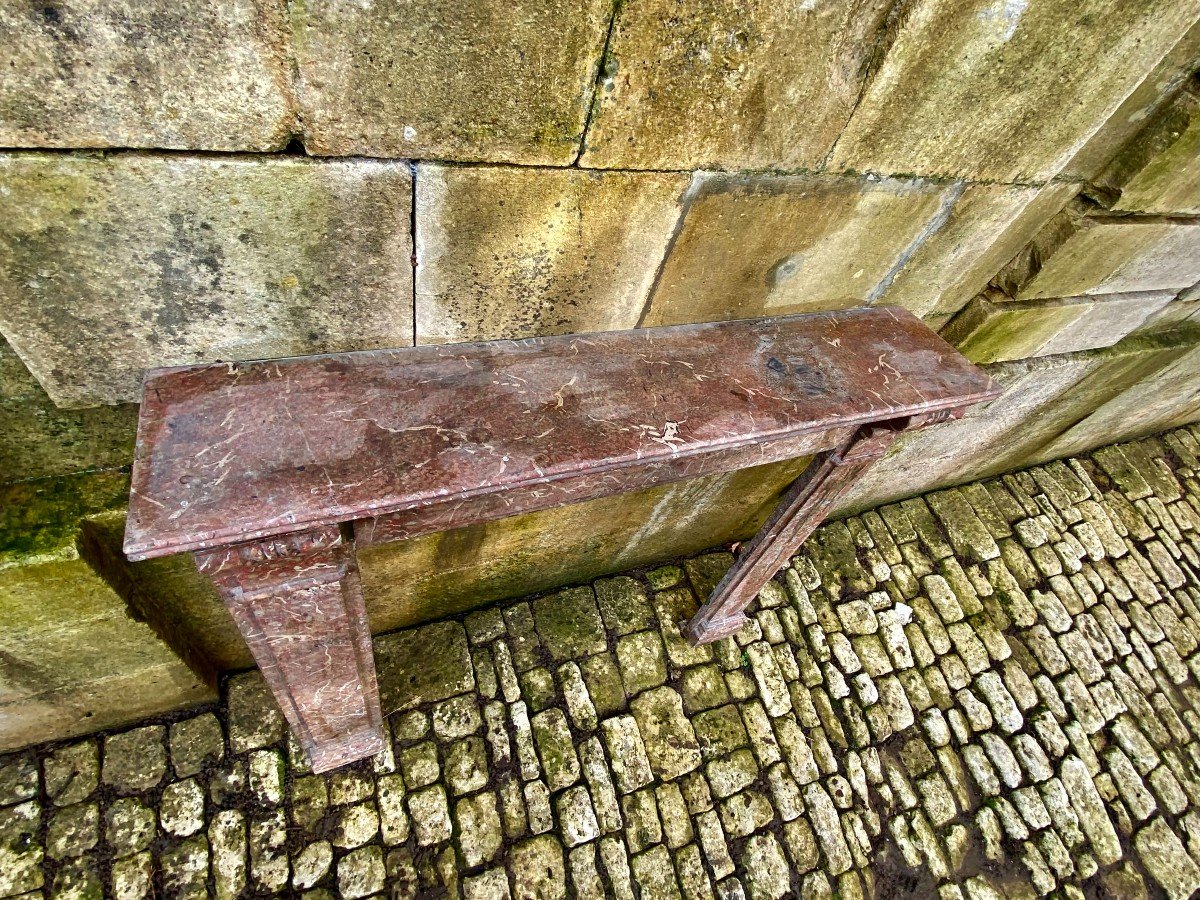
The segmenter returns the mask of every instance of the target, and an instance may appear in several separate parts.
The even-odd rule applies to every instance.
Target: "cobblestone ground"
[[[762,595],[751,628],[710,648],[689,648],[676,628],[733,559],[722,552],[381,638],[376,649],[393,747],[371,762],[321,778],[307,772],[257,674],[232,678],[222,708],[63,745],[38,748],[0,760],[0,896],[115,897],[237,895],[541,897],[856,897],[865,895],[967,898],[1191,896],[1200,883],[1200,429],[1192,429],[887,507],[823,527]]]

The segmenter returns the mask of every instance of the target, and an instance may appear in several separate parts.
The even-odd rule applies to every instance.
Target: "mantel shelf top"
[[[154,370],[144,383],[125,548],[131,559],[142,559],[293,532],[316,525],[352,521],[473,496],[780,439],[810,431],[881,421],[969,405],[999,395],[998,386],[906,310],[887,307],[785,317],[476,344],[443,345]]]

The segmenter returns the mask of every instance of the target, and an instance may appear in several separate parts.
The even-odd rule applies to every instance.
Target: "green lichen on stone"
[[[76,538],[81,520],[107,511],[123,508],[128,498],[129,478],[127,473],[116,471],[69,475],[0,486],[0,570],[41,561],[77,559]]]
[[[461,624],[454,622],[442,622],[390,635],[375,641],[375,654],[380,661],[379,668],[388,674],[380,680],[380,696],[385,714],[408,709],[422,703],[448,698],[474,687],[474,676],[465,632]]]
[[[1113,208],[1119,211],[1164,214],[1200,214],[1200,91],[1194,85],[1183,92],[1124,149],[1096,181],[1103,186],[1120,192]]]
[[[605,646],[604,628],[591,586],[568,589],[533,601],[533,611],[539,636],[553,658],[558,661],[563,661],[603,650]]]
[[[63,410],[54,405],[8,344],[0,337],[0,482],[25,480],[85,470],[115,468],[128,465],[132,460],[138,410],[130,405],[82,410]]]

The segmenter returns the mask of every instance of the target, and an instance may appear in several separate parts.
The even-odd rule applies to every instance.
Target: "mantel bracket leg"
[[[379,752],[383,747],[382,721],[370,635],[353,545],[345,540],[335,524],[295,534],[254,541],[195,554],[198,569],[213,581],[232,615],[314,771],[323,772]]]
[[[818,455],[789,489],[758,533],[744,548],[737,561],[715,588],[711,596],[686,626],[685,633],[692,645],[708,643],[732,634],[750,621],[743,610],[795,552],[867,468],[886,453],[900,433],[913,428],[954,417],[955,411],[862,427],[838,447]]]

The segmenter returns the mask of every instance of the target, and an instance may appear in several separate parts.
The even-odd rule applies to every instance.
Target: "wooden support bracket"
[[[338,526],[332,525],[303,532],[195,553],[198,569],[213,581],[234,619],[314,771],[321,772],[376,753],[384,747],[381,714],[370,635],[353,545],[344,539]]]

